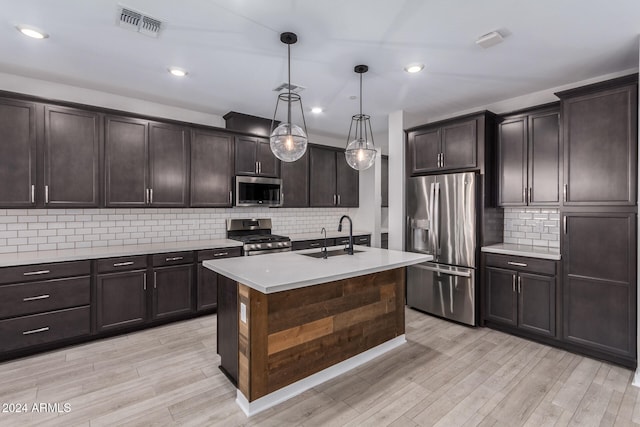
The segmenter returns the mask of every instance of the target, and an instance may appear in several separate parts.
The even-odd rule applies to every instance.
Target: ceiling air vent
[[[286,81],[273,89],[273,91],[279,92],[284,90],[288,91],[290,86],[291,91],[295,93],[299,93],[305,89],[305,87],[293,84],[289,85]]]
[[[137,32],[152,37],[158,37],[160,31],[162,27],[162,22],[159,20],[145,15],[127,8],[122,7],[119,11],[119,16],[118,23],[120,27]]]

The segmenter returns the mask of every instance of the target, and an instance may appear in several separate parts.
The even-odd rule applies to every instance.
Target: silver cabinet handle
[[[50,270],[38,270],[40,271],[27,272],[23,273],[24,276],[41,275],[50,273]]]
[[[518,276],[518,293],[521,293],[521,278],[522,277]]]
[[[567,202],[568,192],[568,184],[565,183],[563,187],[563,198],[564,202]]]
[[[228,255],[228,252],[222,252],[218,253],[214,253],[214,257],[223,256]]]
[[[336,205],[337,205],[337,196],[335,193],[333,196],[333,204]]]
[[[258,162],[259,168],[259,172],[261,175],[262,171],[262,168],[261,161]]]
[[[258,171],[258,163],[256,160],[254,167],[255,172],[256,174],[260,173]]]
[[[523,267],[527,267],[527,264],[525,263],[516,262],[508,261],[507,264],[510,265]]]
[[[320,243],[310,243],[309,246],[313,248],[314,247],[319,247],[320,245]]]
[[[525,186],[523,189],[522,195],[524,204],[526,205],[527,203],[527,189]]]
[[[116,267],[129,266],[134,264],[134,262],[130,261],[128,262],[124,262],[114,263],[113,266]]]
[[[437,156],[437,166],[438,168],[441,167],[441,163],[440,159],[441,157],[441,153],[438,153]]]
[[[154,289],[157,289],[157,272],[154,272]]]
[[[232,197],[232,191],[229,191],[229,204],[231,205],[233,204]]]
[[[471,271],[458,271],[443,269],[436,267],[434,267],[417,264],[410,266],[413,267],[425,270],[443,274],[471,278]]]
[[[563,225],[564,233],[566,236],[567,232],[567,217],[566,214],[563,218]]]
[[[27,335],[44,332],[49,331],[49,327],[42,327],[44,328],[40,328],[26,331],[22,332],[23,335]]]
[[[512,275],[512,291],[515,292],[516,292],[515,284],[516,282],[516,275],[514,275],[516,274]]]
[[[337,204],[340,205],[341,205],[341,196],[339,193],[337,196]]]
[[[49,204],[49,186],[47,185],[45,185],[45,203]]]
[[[284,204],[284,201],[285,197],[284,192],[281,192],[281,198],[280,203],[283,204]]]
[[[149,204],[153,204],[153,190],[151,187],[149,190]]]
[[[366,237],[361,237],[363,238],[359,238],[358,241],[360,242],[364,242],[368,241],[368,238]]]
[[[48,294],[45,294],[37,296],[23,298],[23,299],[24,302],[40,300],[47,299],[51,296]]]
[[[35,186],[33,183],[31,186],[31,203],[35,203]]]
[[[145,191],[145,204],[149,204],[149,190],[148,187]]]
[[[532,187],[529,187],[528,190],[528,204],[532,203]]]
[[[143,275],[143,290],[147,291],[146,290],[147,288],[146,284],[147,280],[147,275],[145,272]]]
[[[185,259],[181,256],[177,256],[179,257],[167,257],[165,261],[167,262],[172,261],[176,261]]]

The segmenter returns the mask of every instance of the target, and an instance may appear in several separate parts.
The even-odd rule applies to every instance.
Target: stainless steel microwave
[[[246,176],[236,176],[235,183],[235,206],[241,207],[252,206],[281,206],[282,202],[282,180],[275,178],[254,177]]]

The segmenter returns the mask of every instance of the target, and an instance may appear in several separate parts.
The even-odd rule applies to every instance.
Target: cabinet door
[[[96,113],[76,109],[53,106],[45,106],[44,174],[45,196],[45,206],[50,207],[98,207],[100,202],[99,192],[100,162],[100,116]]]
[[[441,151],[440,136],[440,129],[431,129],[424,131],[418,131],[414,132],[409,135],[409,154],[411,174],[418,174],[438,170],[439,168],[439,156]]]
[[[623,87],[563,100],[564,158],[564,180],[567,190],[565,205],[634,205],[636,201],[637,159],[637,85]]]
[[[527,177],[527,118],[522,116],[506,119],[498,126],[498,142],[499,206],[522,206],[526,205]]]
[[[563,251],[562,256],[564,264],[563,299],[564,339],[575,344],[635,359],[636,349],[636,254],[635,237],[636,233],[635,214],[597,213],[566,213],[566,232],[563,236]]]
[[[213,309],[217,307],[217,296],[218,274],[199,263],[198,265],[197,278],[197,310],[200,311],[209,309]]]
[[[280,177],[280,160],[275,156],[271,150],[269,141],[268,139],[258,138],[257,141],[257,160],[259,163],[259,175],[269,177]]]
[[[336,152],[336,183],[337,205],[343,207],[359,207],[359,171],[352,168],[347,163],[343,152]]]
[[[519,273],[518,278],[518,327],[539,334],[555,337],[556,333],[556,329],[555,325],[556,297],[555,277],[526,273]]]
[[[153,319],[161,319],[188,313],[193,311],[194,304],[193,291],[193,267],[191,264],[156,268],[154,269],[153,292]]]
[[[485,272],[485,281],[486,319],[505,324],[517,326],[517,296],[516,287],[517,273],[514,271],[501,269],[490,267],[486,267]]]
[[[150,204],[154,206],[177,207],[187,206],[188,200],[188,188],[190,153],[188,132],[186,128],[158,123],[151,123],[149,130],[149,158]]]
[[[302,158],[294,162],[281,162],[282,192],[283,207],[309,207],[309,150],[307,150]]]
[[[220,356],[220,367],[232,380],[234,384],[237,384],[238,378],[238,325],[239,321],[238,316],[238,295],[237,282],[224,276],[219,276],[218,287],[217,331],[217,352]]]
[[[232,207],[233,155],[233,137],[226,134],[196,129],[191,132],[191,159],[190,206],[195,207]]]
[[[119,117],[106,117],[105,122],[105,177],[106,207],[139,207],[147,205],[148,174],[147,147],[148,141],[147,137],[148,122],[141,120]]]
[[[337,202],[336,185],[336,155],[334,150],[325,149],[317,147],[311,147],[310,150],[310,207],[331,207],[335,206]]]
[[[381,207],[388,207],[389,203],[388,202],[389,174],[389,162],[387,156],[382,156],[381,159]]]
[[[235,138],[235,144],[234,148],[235,152],[235,175],[257,175],[258,172],[257,167],[257,139],[254,137],[247,137],[239,136]]]
[[[6,99],[0,99],[0,207],[35,207],[36,166],[36,104]]]
[[[444,169],[454,169],[475,168],[477,165],[476,155],[477,143],[477,120],[469,120],[469,121],[458,123],[443,127],[441,131],[442,147],[441,151],[442,155],[441,161]]]
[[[560,201],[560,163],[561,155],[559,135],[559,113],[554,111],[530,115],[528,119],[529,161],[529,174],[528,178],[529,188],[529,205],[558,205]]]
[[[99,332],[142,324],[146,321],[146,271],[131,271],[126,272],[107,274],[99,274],[96,278],[96,307],[97,331]]]

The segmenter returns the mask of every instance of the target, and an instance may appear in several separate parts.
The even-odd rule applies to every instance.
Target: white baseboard
[[[336,364],[296,382],[273,392],[254,401],[250,402],[238,388],[236,402],[247,416],[251,416],[270,408],[310,389],[374,359],[375,358],[406,343],[406,337],[404,334],[397,337],[337,364]]]
[[[640,367],[638,367],[635,372],[634,379],[633,377],[632,385],[636,387],[640,387]]]

